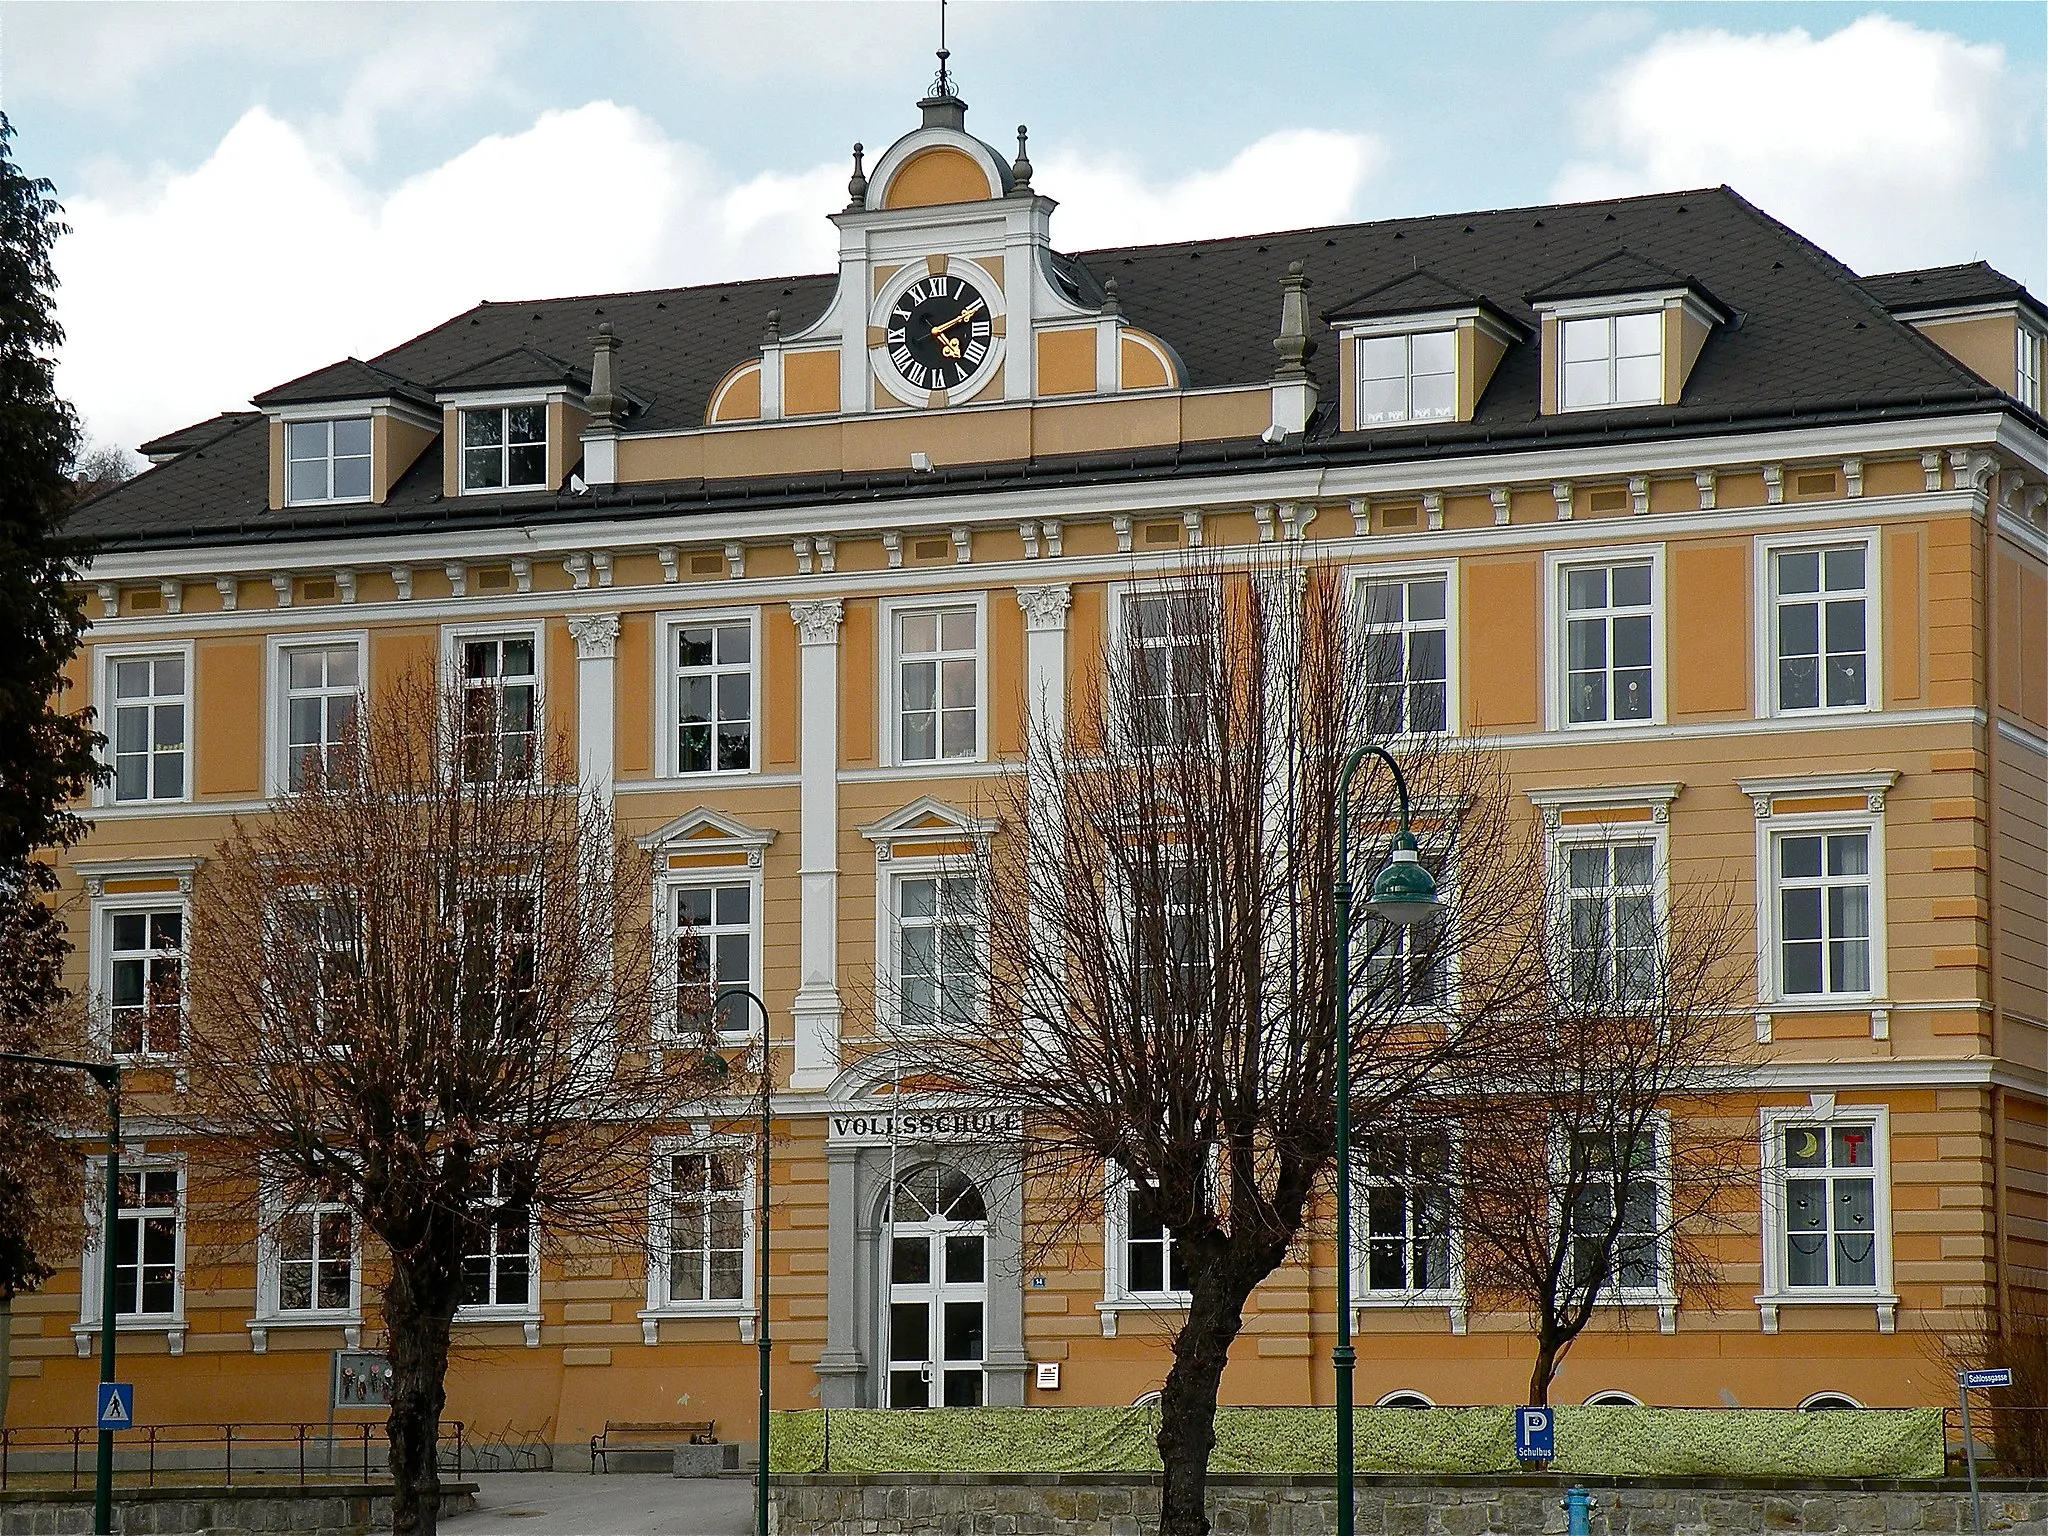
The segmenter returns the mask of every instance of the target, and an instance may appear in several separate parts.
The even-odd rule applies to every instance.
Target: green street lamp
[[[731,987],[720,990],[712,999],[710,1015],[715,1021],[727,999],[744,998],[759,1014],[761,1022],[760,1173],[755,1199],[758,1225],[758,1311],[757,1334],[758,1374],[758,1440],[755,1523],[755,1536],[769,1536],[769,1449],[771,1406],[771,1346],[769,1318],[771,1128],[772,1101],[769,1048],[769,1009],[758,995],[746,987]],[[713,1052],[712,1057],[724,1065],[724,1058]]]
[[[1378,757],[1393,773],[1399,804],[1399,825],[1389,862],[1373,878],[1366,901],[1367,909],[1385,921],[1405,927],[1426,921],[1442,906],[1435,881],[1418,859],[1416,838],[1412,834],[1408,785],[1395,757],[1374,744],[1353,750],[1341,770],[1337,807],[1337,876],[1334,889],[1336,956],[1336,1132],[1338,1260],[1337,1265],[1337,1342],[1332,1355],[1337,1391],[1337,1536],[1352,1536],[1354,1523],[1354,1385],[1355,1353],[1352,1343],[1351,1290],[1351,1195],[1350,942],[1353,913],[1353,893],[1349,865],[1349,818],[1354,774],[1367,757]]]
[[[102,1238],[102,1270],[100,1292],[101,1383],[116,1381],[116,1329],[115,1306],[116,1255],[115,1228],[118,1220],[121,1134],[120,1068],[112,1064],[21,1053],[0,1053],[0,1060],[82,1072],[90,1076],[108,1096],[108,1122]],[[98,1431],[96,1463],[94,1532],[99,1536],[111,1536],[114,1430],[102,1428]]]

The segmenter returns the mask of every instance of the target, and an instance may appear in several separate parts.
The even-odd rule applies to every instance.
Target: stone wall
[[[113,1507],[114,1530],[125,1536],[191,1536],[204,1531],[220,1536],[302,1533],[306,1536],[356,1536],[390,1524],[390,1485],[358,1484],[116,1488]],[[78,1490],[0,1490],[0,1536],[83,1536],[93,1530],[94,1497],[90,1487]],[[444,1516],[474,1509],[476,1483],[443,1482],[441,1508]]]
[[[1593,1520],[1594,1536],[1729,1536],[1733,1533],[1781,1533],[1785,1536],[1863,1536],[1867,1533],[1967,1533],[1972,1530],[1968,1487],[1959,1481],[1914,1483],[1871,1480],[1806,1484],[1701,1479],[1617,1480],[1532,1475],[1507,1477],[1359,1477],[1356,1488],[1357,1536],[1537,1536],[1567,1529],[1561,1502],[1568,1486],[1588,1487],[1598,1500]],[[775,1478],[776,1536],[1139,1536],[1158,1527],[1158,1480],[1119,1474],[1036,1474],[999,1477],[973,1474],[822,1474]],[[1335,1530],[1334,1478],[1211,1476],[1209,1512],[1216,1536],[1328,1536]],[[2048,1482],[1997,1481],[1983,1484],[1985,1531],[2006,1536],[2048,1536]]]

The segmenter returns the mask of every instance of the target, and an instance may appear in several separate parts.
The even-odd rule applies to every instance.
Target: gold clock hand
[[[976,301],[950,320],[932,328],[931,334],[936,337],[968,320],[983,307],[981,301]]]

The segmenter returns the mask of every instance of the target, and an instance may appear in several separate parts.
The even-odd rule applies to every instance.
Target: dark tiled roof
[[[1487,298],[1430,270],[1419,266],[1324,313],[1326,323],[1355,319],[1385,318],[1478,307],[1488,308],[1500,315],[1500,308]]]
[[[254,396],[253,404],[263,407],[366,399],[395,396],[429,408],[435,405],[431,393],[409,378],[351,357]]]
[[[225,413],[165,434],[138,445],[138,452],[148,457],[182,454],[203,446],[262,416],[261,411],[234,411]]]
[[[1532,334],[1536,318],[1525,297],[1539,285],[1610,264],[1618,250],[1711,292],[1733,318],[1715,329],[1691,372],[1682,404],[1544,417],[1539,410],[1539,360],[1533,343],[1508,348],[1471,421],[1343,434],[1330,428],[1337,351],[1327,325],[1317,322],[1311,368],[1326,402],[1306,442],[1203,445],[1097,455],[1083,464],[957,465],[929,475],[810,475],[628,487],[571,499],[540,493],[441,501],[437,449],[405,476],[386,504],[267,510],[264,434],[246,429],[128,482],[77,517],[78,530],[113,543],[226,542],[274,534],[512,524],[584,517],[603,506],[619,515],[715,512],[720,506],[828,502],[875,494],[940,495],[1004,484],[1200,472],[1223,463],[1417,459],[1452,452],[1704,433],[1990,407],[2005,397],[1887,312],[1841,263],[1725,188],[1570,205],[1489,211],[1079,253],[1057,263],[1085,291],[1114,278],[1123,314],[1176,349],[1190,388],[1256,384],[1271,378],[1283,274],[1300,259],[1319,292],[1368,296],[1423,268],[1452,289],[1485,296]],[[620,294],[480,305],[372,360],[372,366],[421,385],[468,376],[523,348],[552,360],[586,358],[594,326],[608,320],[621,339],[620,382],[644,408],[630,424],[641,431],[700,427],[712,390],[730,369],[756,355],[769,309],[781,310],[783,336],[800,334],[830,303],[837,275],[826,274]]]
[[[1907,314],[1918,310],[2032,299],[2022,284],[1980,261],[1959,265],[1875,275],[1859,279],[1862,288],[1894,314]]]
[[[436,390],[449,392],[475,390],[505,389],[568,384],[585,391],[589,386],[589,372],[530,346],[520,346],[435,379]]]
[[[1586,264],[1533,286],[1527,294],[1528,303],[1541,304],[1576,299],[1618,296],[1700,286],[1695,279],[1628,249],[1617,249]]]

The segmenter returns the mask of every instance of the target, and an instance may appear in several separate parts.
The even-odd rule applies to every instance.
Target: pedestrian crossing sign
[[[134,1388],[130,1383],[101,1382],[98,1387],[97,1427],[102,1430],[123,1430],[132,1428],[134,1423],[133,1400]]]

